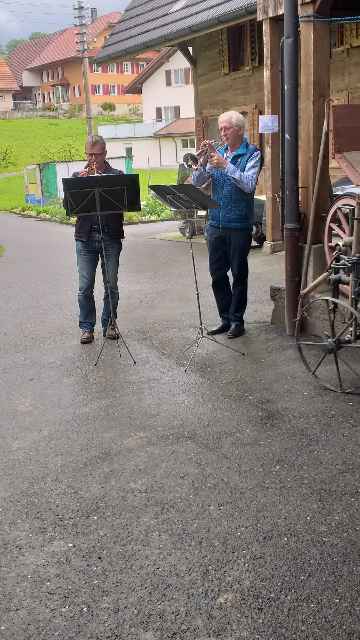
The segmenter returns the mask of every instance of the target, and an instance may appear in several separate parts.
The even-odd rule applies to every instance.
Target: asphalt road
[[[230,343],[246,353],[245,357],[206,341],[200,345],[194,369],[184,374],[184,349],[193,340],[197,324],[189,246],[159,239],[158,235],[174,228],[174,223],[129,227],[121,262],[120,328],[138,363],[134,367],[123,348],[121,359],[113,343],[107,345],[97,368],[93,365],[101,340],[82,347],[78,341],[73,231],[70,227],[0,215],[0,241],[7,249],[0,261],[1,321],[1,403],[0,494],[1,522],[0,639],[7,640],[345,640],[360,639],[359,556],[359,398],[333,395],[313,385],[299,361],[292,341],[270,325],[269,283],[282,280],[282,257],[252,252],[247,336]],[[195,245],[204,317],[211,324],[217,320],[207,272],[206,246]],[[101,282],[96,295],[101,299]]]

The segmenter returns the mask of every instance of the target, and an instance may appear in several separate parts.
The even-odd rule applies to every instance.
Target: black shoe
[[[230,339],[236,338],[241,336],[245,334],[245,329],[243,325],[239,323],[232,323],[230,328],[227,333],[227,337]]]
[[[222,322],[219,326],[213,329],[208,330],[207,333],[209,335],[217,335],[225,333],[229,331],[230,327],[230,323],[226,322]]]

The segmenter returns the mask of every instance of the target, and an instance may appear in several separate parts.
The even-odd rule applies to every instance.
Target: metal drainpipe
[[[284,172],[285,166],[284,158],[285,154],[285,143],[284,120],[284,37],[282,37],[280,43],[280,205],[281,231],[282,239],[284,236],[285,212],[285,176]]]
[[[285,193],[285,220],[284,231],[285,253],[285,307],[286,329],[288,335],[294,335],[301,276],[300,249],[299,178],[298,153],[298,0],[285,0],[284,5],[284,101],[285,159],[284,163]]]

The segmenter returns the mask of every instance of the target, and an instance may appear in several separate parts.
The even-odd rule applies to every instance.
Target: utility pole
[[[78,36],[77,43],[77,49],[81,56],[82,63],[83,86],[85,101],[85,109],[87,124],[87,133],[89,137],[94,134],[93,125],[92,106],[91,104],[89,86],[89,64],[88,53],[87,30],[87,9],[83,0],[77,0],[74,5],[74,23],[75,27],[78,27],[77,36]]]

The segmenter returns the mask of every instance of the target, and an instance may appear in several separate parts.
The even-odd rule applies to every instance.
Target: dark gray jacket
[[[75,230],[75,240],[85,241],[89,238],[91,227],[92,225],[96,225],[98,221],[96,215],[87,215],[83,216],[79,216],[76,221]],[[117,213],[107,215],[103,221],[108,230],[108,233],[113,239],[120,240],[124,237],[123,222],[123,216],[124,215]],[[123,171],[114,168],[107,162],[105,162],[105,169],[102,173],[118,175],[123,174]],[[72,177],[79,177],[79,172],[75,172]]]

